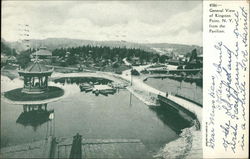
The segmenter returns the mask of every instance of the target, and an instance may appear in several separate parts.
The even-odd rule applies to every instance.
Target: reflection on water
[[[50,116],[54,113],[54,110],[47,110],[47,104],[26,104],[24,105],[23,106],[23,111],[19,116],[16,121],[16,123],[20,124],[24,126],[32,126],[33,130],[36,131],[38,127],[47,122],[51,120]]]
[[[53,102],[53,104],[30,106],[32,105],[13,105],[1,101],[1,131],[2,129],[1,138],[2,139],[1,146],[11,145],[30,142],[43,139],[48,133],[48,124],[51,123],[50,119],[50,115],[53,111],[56,112],[56,120],[54,120],[54,128],[57,137],[71,137],[77,133],[81,134],[83,138],[104,139],[140,139],[147,147],[151,151],[156,151],[167,143],[178,138],[179,130],[190,125],[176,113],[170,111],[163,107],[150,108],[135,97],[129,92],[125,90],[121,90],[112,95],[106,96],[101,95],[97,96],[90,93],[80,92],[79,84],[72,82],[63,84],[59,82],[55,85],[62,87],[65,91],[70,93],[61,100]],[[7,85],[11,83],[4,83]]]
[[[63,78],[55,79],[54,81],[55,83],[59,83],[63,85],[68,84],[75,84],[78,86],[79,86],[80,91],[83,92],[87,93],[91,92],[97,96],[100,94],[104,96],[112,95],[116,93],[117,92],[117,88],[113,87],[112,82],[113,81],[104,78],[92,77],[66,77],[68,78]],[[98,88],[100,89],[97,89]]]
[[[191,123],[178,114],[178,112],[176,112],[176,110],[171,109],[171,107],[164,103],[162,103],[161,106],[155,107],[150,107],[150,110],[156,113],[157,117],[166,125],[167,125],[178,134],[180,134],[182,129],[191,126]]]

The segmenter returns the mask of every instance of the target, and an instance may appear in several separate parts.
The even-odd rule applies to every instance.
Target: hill
[[[184,55],[189,52],[190,53],[193,49],[197,49],[197,54],[202,54],[202,47],[197,45],[189,45],[179,44],[163,43],[152,43],[148,44],[144,44],[146,45],[152,49],[156,51],[160,54],[170,54],[171,52],[175,52],[173,53]]]
[[[124,41],[100,41],[84,40],[80,39],[60,38],[49,38],[41,40],[35,39],[31,39],[30,42],[30,46],[33,48],[38,48],[41,46],[45,46],[51,51],[55,49],[62,48],[76,47],[89,45],[92,46],[107,46],[112,48],[117,47],[123,48],[121,47],[132,48],[141,49],[145,51],[162,54],[168,54],[172,52],[173,52],[177,54],[185,54],[192,51],[195,47],[197,50],[198,54],[202,54],[202,47],[194,45],[173,44],[165,43],[136,43]],[[10,46],[15,49],[19,51],[22,51],[24,47],[23,47],[21,43],[15,42],[5,42]]]

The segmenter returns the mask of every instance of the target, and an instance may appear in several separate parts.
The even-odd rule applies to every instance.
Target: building
[[[184,55],[178,55],[177,58],[177,60],[185,62],[184,61],[186,60]]]
[[[8,57],[2,54],[4,53],[1,53],[1,54],[1,66],[5,65],[7,63]]]
[[[7,60],[8,65],[9,64],[13,64],[17,63],[17,61],[16,57],[12,56],[10,56]]]
[[[136,66],[139,65],[140,65],[140,58],[138,57],[134,57],[136,56],[132,57],[131,61],[132,59],[132,65]]]
[[[37,58],[47,62],[50,63],[51,63],[52,56],[52,52],[46,49],[48,48],[45,47],[40,47],[38,51],[34,52],[32,55],[33,61],[37,56]]]
[[[36,60],[29,65],[25,70],[21,70],[18,72],[20,76],[22,76],[24,79],[24,86],[22,90],[22,92],[29,94],[37,94],[46,92],[48,89],[48,77],[51,76],[52,72],[53,72],[53,68],[51,68],[47,67],[39,62],[37,58]]]
[[[198,62],[203,63],[203,54],[197,56],[197,61],[200,61]]]

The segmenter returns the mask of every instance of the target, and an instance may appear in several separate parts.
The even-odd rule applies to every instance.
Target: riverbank
[[[192,127],[184,129],[182,131],[179,138],[165,145],[165,147],[158,152],[154,157],[154,158],[159,159],[163,159],[161,158],[167,159],[171,158],[172,159],[178,159],[182,158],[193,159],[195,158],[196,159],[202,158],[202,135],[201,131],[197,131],[194,125]]]

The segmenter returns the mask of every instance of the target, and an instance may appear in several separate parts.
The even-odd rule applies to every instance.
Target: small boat
[[[100,92],[100,94],[105,95],[103,96],[108,96],[109,93]]]
[[[87,93],[91,91],[92,91],[93,88],[87,88],[89,89],[85,89],[86,94]]]
[[[113,94],[116,92],[116,89],[111,87],[107,85],[94,85],[93,89],[92,90],[93,93],[97,93],[97,92],[104,95]]]
[[[79,84],[81,85],[79,86],[81,91],[91,91],[93,88],[93,86],[87,83],[81,83],[83,84]]]
[[[100,93],[105,94],[114,94],[116,91],[116,89],[112,89],[114,88],[110,89],[100,90]]]
[[[100,92],[98,91],[100,90],[95,90],[95,92],[94,92],[96,96],[98,96]]]

